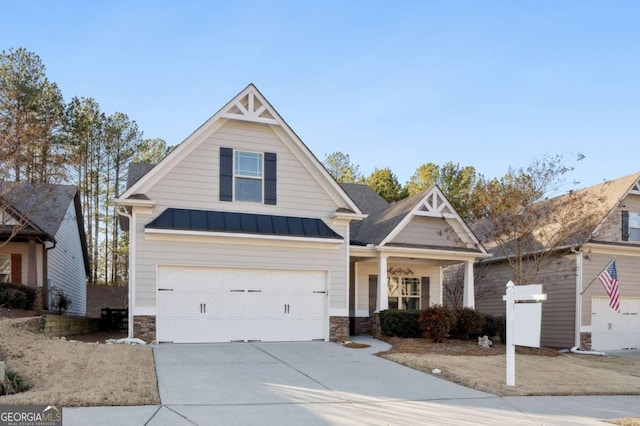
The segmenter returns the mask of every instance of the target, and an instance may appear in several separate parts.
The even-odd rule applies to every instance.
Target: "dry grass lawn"
[[[32,388],[26,392],[12,395],[0,396],[0,404],[59,404],[63,406],[134,405],[159,404],[159,398],[152,349],[146,347],[127,345],[110,345],[65,341],[58,338],[49,338],[37,332],[39,318],[0,319],[0,358],[5,360],[7,368],[17,372],[31,384]]]
[[[390,351],[378,355],[382,357],[430,374],[435,367],[442,370],[441,377],[462,385],[501,396],[530,395],[605,395],[640,394],[640,359],[564,354],[548,349],[539,350],[522,348],[516,356],[516,387],[505,386],[506,374],[506,362],[503,344],[489,349],[483,349],[473,342],[452,341],[439,344],[435,344],[423,339],[403,339],[393,338],[388,341],[395,347]]]

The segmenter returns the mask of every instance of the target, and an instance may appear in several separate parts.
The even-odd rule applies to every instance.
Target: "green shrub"
[[[435,342],[442,342],[450,330],[455,326],[456,318],[453,312],[447,307],[440,305],[433,305],[433,306],[421,311],[419,319],[420,327],[423,332],[425,337],[431,338]]]
[[[500,321],[499,317],[488,314],[484,314],[483,317],[484,320],[482,330],[479,336],[488,336],[489,338],[493,338],[499,334]]]
[[[422,334],[418,320],[419,318],[419,311],[415,310],[394,310],[381,311],[381,327],[383,335],[402,337],[422,337]]]
[[[6,380],[3,382],[0,381],[0,395],[7,395],[26,391],[31,387],[24,378],[17,373],[7,369],[6,374]]]
[[[28,310],[33,308],[36,295],[36,289],[25,285],[6,283],[0,283],[0,306],[5,306],[11,308]]]
[[[460,308],[455,311],[456,320],[455,325],[452,329],[452,334],[457,338],[463,340],[468,340],[473,337],[477,337],[482,330],[483,324],[483,318],[481,314],[472,308]]]

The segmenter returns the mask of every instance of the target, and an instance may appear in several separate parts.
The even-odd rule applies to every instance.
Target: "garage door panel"
[[[592,297],[592,348],[596,350],[608,350],[636,348],[640,348],[640,299],[634,298],[620,298],[620,314],[609,307],[609,302],[608,298],[602,297]]]
[[[305,271],[170,267],[159,267],[158,288],[169,287],[174,291],[158,293],[158,337],[165,341],[184,342],[216,342],[246,340],[287,341],[321,339],[325,338],[328,319],[327,312],[326,273],[319,271]]]

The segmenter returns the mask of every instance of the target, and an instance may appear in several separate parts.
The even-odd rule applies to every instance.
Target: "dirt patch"
[[[506,387],[506,361],[504,345],[495,345],[488,349],[481,348],[477,343],[449,340],[440,344],[432,343],[424,339],[408,339],[390,338],[386,340],[393,345],[393,349],[379,356],[427,373],[437,368],[442,370],[441,378],[479,390],[503,396],[526,395],[599,395],[640,394],[640,360],[618,357],[609,357],[563,354],[556,350],[545,348],[541,349],[518,347],[516,359],[516,387]]]
[[[39,316],[35,311],[31,310],[12,309],[3,307],[0,307],[0,319],[5,318],[19,318]]]
[[[346,343],[344,343],[343,346],[348,348],[359,349],[366,348],[370,347],[370,345],[362,343],[350,342]]]
[[[19,319],[0,319],[0,355],[6,359],[7,368],[16,371],[30,383],[32,389],[23,393],[0,397],[0,404],[59,404],[63,406],[138,405],[159,404],[159,398],[152,349],[148,347],[128,345],[109,345],[66,340],[46,337],[38,332],[38,318],[23,318]],[[97,341],[95,334],[90,340]]]

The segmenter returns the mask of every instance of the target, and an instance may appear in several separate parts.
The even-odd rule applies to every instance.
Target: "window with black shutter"
[[[220,147],[220,201],[235,201],[261,203],[275,205],[277,201],[277,172],[277,157],[275,153],[266,153],[243,151]]]

